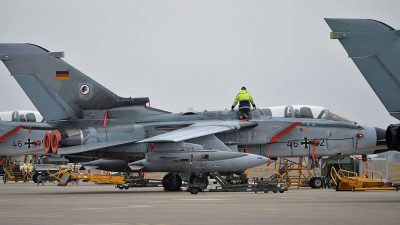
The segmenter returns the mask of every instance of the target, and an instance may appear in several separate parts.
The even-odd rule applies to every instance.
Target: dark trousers
[[[239,108],[239,119],[250,119],[251,117],[250,113],[250,109],[248,108]]]

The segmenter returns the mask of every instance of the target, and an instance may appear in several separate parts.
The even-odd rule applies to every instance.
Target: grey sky
[[[0,0],[0,42],[26,42],[38,44],[52,51],[65,51],[66,61],[121,96],[150,97],[152,106],[175,112],[182,112],[190,108],[197,110],[215,110],[229,108],[238,89],[244,84],[252,94],[258,107],[291,104],[309,104],[325,106],[346,117],[364,124],[386,127],[390,123],[397,122],[387,112],[338,41],[329,39],[330,30],[323,17],[370,18],[382,21],[396,28],[400,28],[400,19],[398,12],[400,1],[394,0],[371,1],[367,0],[353,0],[340,1],[318,0],[314,1],[296,0],[292,1],[272,0],[257,1],[247,0],[238,1],[206,0],[199,1],[103,0],[24,0]],[[0,92],[2,96],[0,111],[19,109],[35,109],[3,64],[0,64]]]

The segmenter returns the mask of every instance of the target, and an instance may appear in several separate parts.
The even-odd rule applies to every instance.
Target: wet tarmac
[[[43,186],[37,186],[32,183],[9,183],[0,185],[0,224],[16,225],[28,224],[87,225],[97,224],[120,225],[130,224],[137,225],[189,225],[218,224],[235,225],[268,224],[278,225],[299,224],[311,225],[316,224],[328,225],[333,224],[381,224],[388,225],[400,223],[400,192],[338,192],[331,190],[292,189],[284,193],[223,193],[203,192],[196,195],[192,195],[184,191],[180,192],[165,192],[160,188],[139,188],[120,191],[109,185],[100,185],[84,184],[59,187],[54,184],[47,184]]]

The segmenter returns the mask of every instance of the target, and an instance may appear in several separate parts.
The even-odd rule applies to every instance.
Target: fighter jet
[[[213,150],[212,148],[206,149],[199,145],[188,143],[184,143],[179,146],[170,146],[164,151],[148,153],[149,162],[156,163],[152,166],[147,166],[154,171],[163,171],[186,172],[189,170],[196,172],[200,167],[202,173],[207,172],[213,172],[234,173],[241,172],[245,169],[267,163],[267,158],[261,156],[239,152]],[[40,118],[40,114],[36,112],[29,112],[13,111],[10,123],[10,116],[11,112],[0,112],[0,117],[4,119],[0,123],[0,156],[40,155],[46,155],[55,159],[60,158],[48,151],[45,153],[45,140],[43,138],[48,130],[55,129],[45,123],[36,123],[35,115]],[[126,159],[122,156],[123,152],[119,152],[124,160],[112,159],[104,159],[102,158],[83,164],[86,169],[98,169],[111,171],[126,172],[140,170],[143,166],[128,165]],[[78,162],[85,162],[92,157],[79,157],[79,154],[64,154],[69,161]],[[177,190],[181,186],[172,188],[169,185],[168,190]],[[192,168],[187,167],[188,160],[189,158]],[[29,122],[25,119],[29,117]],[[50,146],[52,145],[50,139]]]
[[[399,62],[400,54],[400,31],[395,29],[384,23],[376,20],[366,19],[324,19],[332,30],[331,35],[331,39],[338,39],[369,84],[390,114],[395,118],[400,119],[400,103],[398,99],[400,96],[400,66]],[[391,124],[386,131],[386,140],[388,149],[400,151],[400,124]]]
[[[372,127],[365,127],[344,118],[324,108],[303,105],[263,108],[252,111],[250,120],[239,120],[237,112],[231,110],[182,113],[173,113],[150,107],[148,98],[125,98],[118,96],[61,59],[63,52],[51,52],[39,46],[31,44],[0,44],[0,58],[33,103],[43,116],[46,123],[46,129],[52,129],[44,133],[42,146],[48,154],[77,155],[100,158],[86,165],[104,168],[128,167],[133,170],[170,172],[163,179],[164,188],[168,190],[178,190],[182,184],[178,172],[192,173],[195,181],[198,177],[202,177],[209,172],[234,172],[266,163],[269,158],[303,156],[314,158],[320,156],[334,156],[372,153],[382,148],[380,140],[384,138],[384,130]],[[29,129],[41,129],[41,127],[30,123]],[[9,135],[2,138],[10,142],[14,139]]]

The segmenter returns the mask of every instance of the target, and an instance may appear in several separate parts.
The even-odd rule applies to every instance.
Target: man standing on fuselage
[[[231,108],[232,112],[234,109],[238,102],[239,104],[239,118],[242,119],[250,119],[250,112],[251,106],[249,105],[252,105],[255,110],[256,108],[256,106],[254,102],[253,98],[249,92],[247,92],[246,87],[242,87],[240,91],[236,96],[235,100]]]

